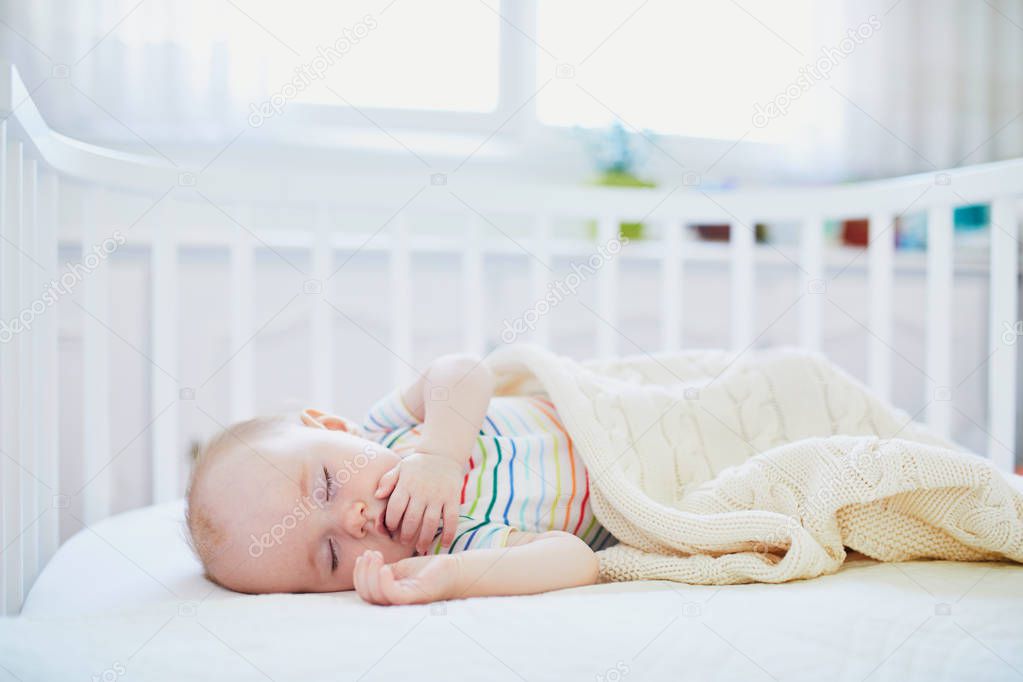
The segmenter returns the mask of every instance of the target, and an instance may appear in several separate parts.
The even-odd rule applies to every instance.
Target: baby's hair
[[[219,584],[218,580],[211,574],[210,567],[216,556],[224,549],[226,540],[220,526],[212,516],[203,500],[205,495],[210,493],[203,484],[204,476],[211,466],[229,452],[236,451],[256,452],[253,443],[288,422],[288,417],[280,415],[258,417],[235,423],[211,437],[205,444],[193,449],[194,460],[186,494],[186,504],[185,519],[188,532],[188,543],[204,567],[207,578]]]

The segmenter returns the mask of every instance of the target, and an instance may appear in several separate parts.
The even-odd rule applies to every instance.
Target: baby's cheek
[[[354,590],[354,572],[357,559],[367,550],[373,550],[378,551],[383,555],[385,563],[392,563],[406,557],[400,554],[400,545],[397,553],[393,547],[383,546],[379,543],[363,541],[353,541],[342,546],[343,557],[339,565],[337,573],[333,578],[332,591]]]
[[[389,541],[385,541],[386,549],[379,550],[384,556],[387,563],[392,563],[409,557],[414,554],[414,548],[404,546],[397,542]]]
[[[349,590],[354,589],[354,572],[357,555],[343,562],[339,565],[338,574],[335,578],[338,582],[336,590]]]
[[[380,552],[384,559],[385,563],[392,563],[411,556],[413,552],[413,548],[402,545],[398,542],[385,537],[372,537],[353,542],[351,550],[355,558],[367,550],[371,550]]]

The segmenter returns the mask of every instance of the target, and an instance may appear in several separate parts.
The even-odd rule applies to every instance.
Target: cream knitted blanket
[[[1023,559],[1023,498],[990,463],[931,433],[905,413],[878,399],[863,385],[818,354],[791,349],[734,353],[703,350],[580,364],[532,345],[499,348],[487,361],[498,376],[498,394],[546,393],[556,406],[588,471],[593,512],[621,544],[599,553],[603,580],[665,579],[696,584],[780,582],[836,572],[850,548],[884,562],[925,558],[967,560]]]

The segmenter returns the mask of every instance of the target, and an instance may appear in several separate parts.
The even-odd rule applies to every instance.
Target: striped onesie
[[[435,553],[504,546],[511,530],[539,533],[551,530],[564,530],[581,538],[595,551],[617,542],[595,519],[589,503],[589,481],[588,474],[551,402],[543,397],[496,397],[491,400],[481,429],[476,440],[461,487],[461,507],[456,538],[449,549],[441,547],[439,534],[430,552]],[[363,425],[367,437],[388,447],[400,456],[411,454],[420,440],[420,423],[405,406],[399,390],[394,390],[372,407]]]

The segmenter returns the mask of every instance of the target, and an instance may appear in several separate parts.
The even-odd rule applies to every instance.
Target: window
[[[273,0],[180,0],[173,3],[139,3],[134,0],[86,0],[75,12],[18,14],[10,19],[60,61],[74,65],[74,85],[86,94],[43,109],[53,125],[72,135],[99,142],[174,139],[192,134],[199,119],[210,136],[234,136],[241,119],[256,127],[273,118],[263,132],[267,137],[327,133],[349,140],[384,136],[393,129],[420,136],[420,142],[450,149],[453,134],[472,149],[479,145],[469,137],[540,133],[532,139],[554,140],[570,126],[603,127],[619,117],[627,127],[684,137],[781,141],[804,123],[812,108],[802,101],[765,127],[751,126],[756,105],[777,99],[819,55],[810,47],[813,16],[823,11],[810,0],[632,0],[617,3],[580,0],[351,0],[304,5]],[[37,79],[51,74],[49,61],[22,41],[13,41],[16,62]]]
[[[330,88],[310,87],[299,97],[299,101],[332,105],[343,104],[331,89],[342,95],[350,103],[359,107],[489,113],[497,107],[499,88],[500,17],[495,11],[500,2],[494,0],[488,4],[475,0],[436,0],[432,2],[394,2],[381,9],[379,2],[367,3],[363,15],[350,3],[344,3],[343,17],[335,19],[333,32],[317,31],[323,49],[340,40],[338,47],[350,49],[325,70],[323,80]],[[286,80],[292,72],[289,66],[276,77]]]
[[[536,67],[538,83],[552,79],[536,98],[539,122],[559,126],[605,126],[619,116],[626,126],[685,136],[736,139],[749,132],[749,139],[777,139],[796,119],[774,123],[762,132],[751,124],[755,104],[769,101],[799,76],[799,69],[814,59],[808,45],[812,10],[810,0],[743,0],[739,3],[680,0],[669,2],[594,3],[583,0],[539,3],[537,21],[538,58]],[[558,63],[571,65],[570,78],[556,76]]]

